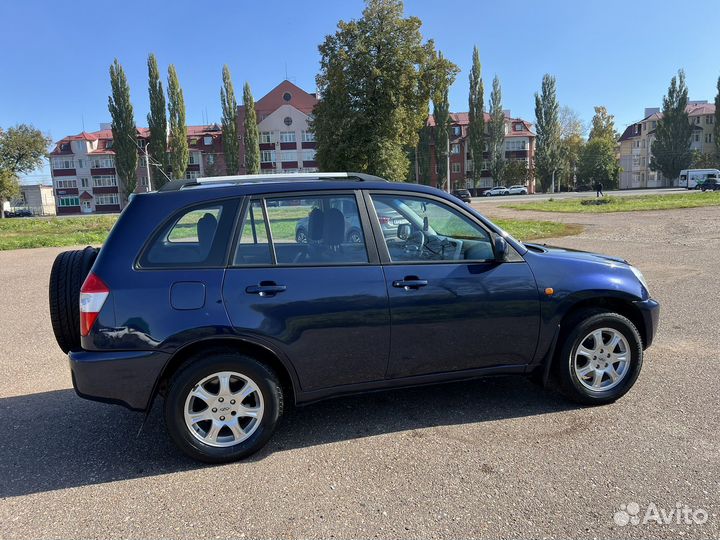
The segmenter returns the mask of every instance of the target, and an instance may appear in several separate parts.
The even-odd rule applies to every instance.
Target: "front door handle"
[[[400,288],[407,290],[416,290],[420,288],[428,285],[428,281],[414,276],[407,276],[401,280],[396,280],[392,282],[393,287]]]
[[[269,297],[285,291],[287,287],[284,285],[279,285],[272,281],[263,281],[257,285],[253,285],[246,287],[245,291],[249,294],[256,294],[262,297]]]

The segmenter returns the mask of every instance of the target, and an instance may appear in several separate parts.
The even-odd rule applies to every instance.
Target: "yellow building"
[[[652,171],[649,166],[652,154],[651,147],[654,140],[658,121],[662,118],[662,114],[658,108],[646,108],[644,118],[640,121],[627,127],[619,139],[619,157],[622,170],[619,185],[620,189],[667,187],[678,186],[678,179],[667,179],[660,172]],[[715,153],[715,143],[713,136],[715,105],[706,101],[693,101],[688,104],[687,109],[692,129],[691,149],[706,153]]]

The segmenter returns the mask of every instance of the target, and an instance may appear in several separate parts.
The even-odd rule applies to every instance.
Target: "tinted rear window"
[[[208,203],[182,210],[160,228],[140,258],[140,267],[147,268],[188,267],[209,267],[224,266],[227,251],[228,241],[237,211],[238,200],[227,200]]]

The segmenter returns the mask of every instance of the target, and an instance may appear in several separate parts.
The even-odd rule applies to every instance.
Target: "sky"
[[[335,32],[338,21],[360,17],[364,4],[362,0],[305,0],[191,2],[184,0],[126,1],[122,12],[115,11],[122,2],[13,0],[0,1],[0,128],[29,122],[56,141],[69,134],[97,130],[101,122],[108,122],[109,66],[117,56],[128,76],[137,124],[144,127],[148,110],[146,55],[154,51],[164,73],[169,63],[175,64],[183,88],[189,125],[221,120],[219,96],[222,65],[228,63],[239,95],[244,81],[250,82],[256,100],[286,78],[308,91],[314,91],[319,62],[318,46],[327,34]],[[559,104],[572,108],[588,124],[595,106],[604,105],[615,117],[617,130],[641,118],[645,107],[660,106],[671,78],[681,67],[686,71],[691,100],[714,99],[720,68],[720,57],[715,23],[720,19],[720,0],[696,0],[687,5],[676,0],[514,0],[501,2],[482,0],[405,0],[405,13],[422,19],[422,34],[462,69],[449,93],[452,111],[467,111],[468,77],[473,46],[479,47],[487,98],[495,74],[502,83],[503,106],[514,115],[534,122],[534,96],[545,72],[556,76]],[[26,182],[49,180],[48,166],[25,177]]]

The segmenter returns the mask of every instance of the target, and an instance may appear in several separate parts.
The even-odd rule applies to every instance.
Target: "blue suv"
[[[359,173],[318,173],[277,176],[224,177],[170,182],[158,192],[137,195],[124,210],[102,248],[63,252],[56,260],[50,278],[50,310],[57,341],[68,354],[73,384],[80,397],[121,404],[139,411],[148,411],[157,395],[164,397],[164,415],[170,436],[183,452],[201,461],[218,463],[239,459],[260,449],[272,435],[286,405],[308,403],[338,395],[502,374],[525,374],[543,384],[555,380],[568,397],[583,404],[604,404],[618,399],[633,386],[656,331],[659,311],[640,272],[622,259],[519,242],[455,197],[427,186],[391,182]],[[306,241],[298,241],[298,223],[306,226]]]

